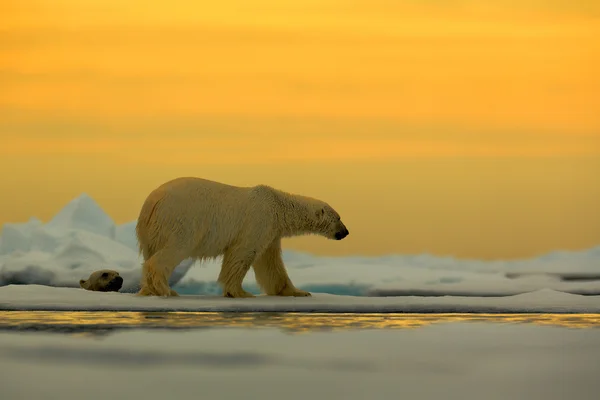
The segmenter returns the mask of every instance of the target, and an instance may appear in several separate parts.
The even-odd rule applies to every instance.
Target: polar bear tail
[[[157,251],[156,244],[157,239],[156,234],[159,232],[155,232],[157,227],[156,221],[154,221],[155,213],[157,207],[163,198],[153,193],[147,199],[144,203],[140,212],[136,226],[136,234],[138,242],[138,248],[139,254],[143,255],[144,260],[148,260]]]

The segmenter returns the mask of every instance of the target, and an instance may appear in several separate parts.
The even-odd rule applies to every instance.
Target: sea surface
[[[413,329],[441,323],[458,323],[489,322],[507,324],[530,324],[578,329],[589,328],[600,328],[600,314],[465,314],[451,313],[447,314],[387,313],[324,313],[230,312],[156,312],[54,311],[0,311],[0,331],[29,331],[100,335],[120,330],[145,329],[179,329],[236,328],[274,328],[290,333],[368,329]]]

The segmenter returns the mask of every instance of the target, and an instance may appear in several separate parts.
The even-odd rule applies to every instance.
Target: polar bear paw
[[[299,297],[312,297],[311,293],[292,287],[286,286],[278,295],[278,296]]]
[[[224,297],[233,298],[251,298],[255,297],[253,294],[248,292],[243,289],[239,288],[241,289],[234,290],[232,289],[224,290],[223,295]]]
[[[147,287],[142,287],[136,294],[136,296],[154,296],[155,294],[154,292]]]
[[[142,287],[136,294],[136,296],[147,296],[168,297],[178,297],[179,295],[175,290],[169,289],[169,293],[167,294],[163,294],[159,293],[158,294],[156,290],[153,290],[147,287]]]

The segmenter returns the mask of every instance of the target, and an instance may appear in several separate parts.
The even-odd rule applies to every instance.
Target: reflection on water
[[[318,330],[378,329],[405,329],[422,327],[437,323],[460,322],[529,323],[539,325],[546,325],[573,328],[591,328],[600,327],[600,314],[400,314],[306,313],[238,313],[216,312],[89,312],[82,311],[74,312],[51,311],[0,311],[0,330],[27,330],[81,333],[93,331],[98,333],[111,331],[116,329],[149,328],[183,329],[221,327],[238,327],[242,328],[273,327],[289,332],[308,332]]]

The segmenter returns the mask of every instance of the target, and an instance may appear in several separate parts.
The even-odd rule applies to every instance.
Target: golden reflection
[[[380,329],[406,329],[422,327],[438,323],[465,322],[530,323],[538,325],[555,326],[571,328],[589,328],[600,327],[600,314],[425,314],[379,313],[365,314],[343,313],[239,313],[217,312],[102,312],[10,311],[0,311],[0,329],[31,329],[48,330],[52,328],[67,328],[72,331],[96,329],[107,330],[114,328],[187,328],[236,327],[240,328],[273,327],[292,333],[297,333],[321,330]]]

